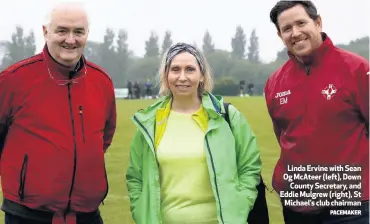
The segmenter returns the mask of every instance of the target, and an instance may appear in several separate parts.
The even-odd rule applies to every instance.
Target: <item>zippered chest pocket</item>
[[[78,105],[78,117],[75,118],[77,118],[79,122],[77,122],[79,127],[80,128],[76,130],[79,130],[81,134],[83,143],[84,142],[85,144],[90,135],[103,135],[106,121],[106,117],[104,111],[98,109],[94,109],[85,104],[86,105],[80,104],[82,105]]]
[[[83,140],[84,144],[86,142],[85,137],[85,131],[84,118],[83,111],[83,107],[81,104],[79,107],[79,113],[81,125],[82,135]]]

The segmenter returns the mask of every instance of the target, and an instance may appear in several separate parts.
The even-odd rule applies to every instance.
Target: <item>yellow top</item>
[[[167,104],[165,108],[161,108],[157,110],[156,115],[155,136],[155,149],[157,149],[160,141],[166,128],[167,122],[168,117],[171,111],[171,107],[172,101],[171,99]],[[190,116],[192,116],[192,117],[198,124],[205,133],[208,127],[208,115],[203,106],[201,106],[199,110]]]
[[[205,155],[204,136],[208,124],[204,122],[204,110],[202,106],[195,114],[185,114],[172,111],[168,114],[162,123],[158,126],[165,124],[165,128],[159,132],[160,137],[156,138],[156,147],[160,173],[161,195],[161,207],[163,222],[165,224],[199,223],[206,224],[217,224],[217,211],[215,198],[212,190],[208,168]],[[203,118],[199,120],[199,116]]]

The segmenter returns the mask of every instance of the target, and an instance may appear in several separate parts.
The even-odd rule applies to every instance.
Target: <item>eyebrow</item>
[[[181,67],[181,66],[177,64],[173,64],[170,66],[171,68],[176,67]],[[186,65],[183,67],[191,67],[195,68],[197,66],[193,65]]]
[[[294,24],[302,22],[307,22],[307,20],[302,18],[303,19],[298,19],[293,22],[294,23],[287,24],[283,26],[282,25],[282,29],[292,26],[292,24]]]
[[[63,26],[57,26],[56,30],[57,29],[68,29],[66,30],[71,29]],[[86,28],[84,27],[76,27],[78,28],[74,28],[74,30],[86,30]]]

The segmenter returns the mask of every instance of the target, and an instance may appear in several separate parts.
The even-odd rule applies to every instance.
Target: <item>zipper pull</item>
[[[83,112],[83,108],[81,104],[79,107],[79,113],[81,121],[81,125],[82,133],[83,142],[85,143],[85,134],[84,125]]]
[[[307,77],[309,74],[310,76],[310,67],[308,66],[305,67]]]

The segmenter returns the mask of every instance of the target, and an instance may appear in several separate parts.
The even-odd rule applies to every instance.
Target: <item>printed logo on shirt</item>
[[[287,96],[291,94],[291,91],[289,90],[285,91],[276,93],[275,98],[277,98],[275,99],[280,98],[280,105],[285,104],[288,102],[288,98]]]
[[[328,100],[331,100],[337,91],[336,87],[332,84],[329,84],[328,86],[323,89],[321,93],[322,93],[324,97]]]

